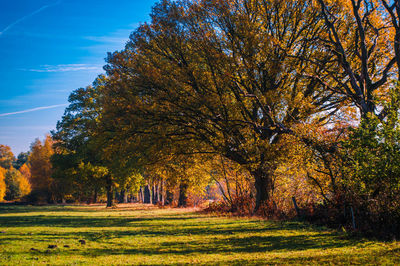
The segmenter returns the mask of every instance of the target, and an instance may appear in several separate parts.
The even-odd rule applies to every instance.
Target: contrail
[[[40,107],[20,111],[7,113],[0,114],[0,118],[1,117],[12,115],[31,112],[42,110],[49,109],[51,109],[59,107],[67,106],[69,104],[61,104],[59,105],[55,105]]]
[[[10,24],[1,31],[0,32],[0,36],[1,36],[10,29],[17,24],[25,20],[30,17],[31,17],[47,8],[51,7],[52,6],[57,5],[61,3],[61,0],[58,1],[52,4],[46,5],[43,6],[31,13],[17,20]]]

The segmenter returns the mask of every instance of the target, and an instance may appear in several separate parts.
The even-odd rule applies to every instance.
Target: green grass
[[[98,265],[121,264],[183,264],[187,263],[228,265],[235,264],[358,264],[400,264],[400,244],[396,242],[382,242],[349,238],[338,232],[295,222],[276,222],[253,219],[219,217],[197,213],[189,209],[161,209],[151,208],[141,205],[125,205],[116,209],[106,209],[101,206],[49,206],[39,207],[2,205],[0,209],[0,265],[12,265],[61,264],[65,265],[82,264]],[[80,245],[79,240],[86,240],[86,245]],[[56,249],[49,249],[48,245],[57,245]]]

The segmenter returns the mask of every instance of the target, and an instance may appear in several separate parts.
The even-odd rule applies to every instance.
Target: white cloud
[[[52,6],[57,5],[61,3],[61,0],[58,0],[58,1],[52,4],[46,5],[43,6],[29,14],[24,16],[20,18],[8,25],[1,31],[0,32],[0,36],[1,36],[8,31],[17,24],[35,15],[48,8]]]
[[[97,65],[79,64],[61,64],[57,65],[43,65],[39,68],[29,69],[19,69],[24,71],[39,72],[47,72],[45,73],[54,72],[60,72],[81,71],[101,71],[103,70],[101,66]]]
[[[0,117],[3,117],[18,114],[27,113],[41,110],[50,109],[61,107],[64,107],[68,105],[69,104],[58,104],[60,105],[55,105],[39,107],[35,108],[29,109],[13,112],[0,114]]]

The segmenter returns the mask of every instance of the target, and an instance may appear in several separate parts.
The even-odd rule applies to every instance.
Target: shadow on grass
[[[142,218],[125,216],[120,217],[112,216],[98,216],[94,217],[62,215],[55,215],[47,216],[43,215],[23,216],[0,216],[0,227],[5,227],[9,228],[16,227],[49,227],[72,228],[102,228],[103,231],[107,231],[107,227],[138,228],[142,229],[139,231],[118,231],[119,236],[152,235],[188,235],[186,234],[199,235],[207,234],[216,235],[233,235],[239,233],[260,233],[268,231],[285,230],[300,230],[305,229],[309,230],[312,228],[300,223],[289,223],[267,222],[268,224],[263,223],[257,220],[225,221],[221,224],[216,224],[212,220],[204,219],[193,214],[184,216],[177,215],[173,216],[147,217]],[[179,230],[174,226],[177,222],[179,225]]]
[[[5,245],[16,241],[19,242],[32,237],[37,241],[49,243],[59,240],[73,242],[78,244],[77,239],[85,239],[89,244],[78,249],[61,249],[49,252],[45,250],[38,252],[42,256],[50,256],[55,254],[63,256],[79,255],[86,257],[116,255],[162,255],[166,254],[185,255],[194,255],[265,252],[273,251],[278,252],[285,252],[318,249],[326,249],[339,248],[356,245],[356,240],[343,240],[337,232],[318,230],[301,223],[293,222],[269,222],[257,220],[237,219],[223,219],[215,220],[209,217],[200,216],[192,213],[174,214],[167,213],[152,217],[134,217],[134,213],[130,216],[107,216],[107,212],[104,216],[71,216],[64,213],[67,209],[56,207],[49,207],[45,210],[37,207],[33,207],[33,213],[37,210],[55,212],[60,211],[59,215],[53,213],[49,216],[42,215],[22,216],[0,216],[0,227],[11,228],[27,227],[25,228],[40,227],[71,228],[81,229],[73,233],[56,230],[52,230],[29,233],[6,233],[0,236],[0,245]],[[126,245],[126,239],[137,239],[143,236],[157,238],[156,245],[131,246]],[[13,213],[32,212],[31,208],[18,206],[12,209]],[[197,240],[192,240],[190,236],[202,236]],[[27,250],[19,254],[33,254]],[[184,236],[189,238],[180,238],[172,239],[176,236]],[[96,243],[96,247],[91,247],[90,242]],[[118,243],[118,239],[124,239],[125,242]],[[9,252],[8,257],[18,253]],[[71,214],[74,215],[75,207]],[[0,207],[0,213],[4,208]]]
[[[238,238],[215,239],[210,235],[207,241],[186,241],[162,242],[155,246],[149,247],[145,247],[131,248],[125,244],[117,245],[113,244],[112,248],[94,248],[86,247],[78,249],[58,250],[48,252],[47,250],[38,252],[40,255],[50,256],[55,254],[65,256],[78,255],[92,257],[116,255],[144,255],[148,256],[155,255],[166,255],[170,254],[179,255],[195,255],[218,254],[246,253],[265,252],[288,252],[317,249],[327,249],[347,247],[354,244],[349,241],[336,241],[325,234],[318,234],[311,237],[306,235],[286,236],[257,236]],[[118,238],[118,232],[113,236]]]
[[[236,238],[213,239],[211,234],[209,240],[204,242],[196,241],[181,241],[160,243],[159,247],[143,248],[134,248],[90,249],[83,253],[86,255],[103,256],[128,254],[133,255],[137,254],[148,255],[153,255],[174,254],[179,255],[202,254],[218,254],[268,252],[272,251],[277,252],[286,252],[316,249],[323,249],[340,248],[352,245],[352,242],[336,241],[325,234],[319,234],[312,237],[306,235],[286,236],[264,236]]]
[[[106,208],[106,204],[86,205],[33,205],[10,203],[0,203],[0,213],[6,213],[10,214],[44,212],[74,212],[78,213],[87,212],[89,213],[101,211],[106,211],[111,213],[116,212],[125,212],[156,209],[157,207],[150,205],[144,205],[132,204],[132,206],[126,206],[115,208]]]
[[[103,216],[97,217],[71,216],[55,216],[35,215],[33,216],[0,216],[0,227],[61,227],[66,228],[73,227],[77,228],[96,227],[126,227],[149,226],[151,222],[155,222],[182,221],[194,219],[198,219],[200,218],[195,216],[181,217],[171,217],[149,218],[114,217]],[[143,224],[138,224],[138,222],[146,222]],[[158,226],[158,224],[153,226]]]

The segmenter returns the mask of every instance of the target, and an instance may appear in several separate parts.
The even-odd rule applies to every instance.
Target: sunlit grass
[[[0,264],[12,265],[41,264],[84,264],[97,265],[120,264],[180,264],[185,263],[226,264],[353,264],[400,264],[400,245],[397,241],[389,243],[366,240],[356,240],[331,230],[312,227],[298,222],[274,222],[257,219],[231,218],[218,217],[197,213],[189,209],[159,209],[138,205],[130,206],[126,205],[116,209],[106,209],[101,206],[48,206],[42,207],[0,206]],[[81,244],[78,240],[84,240],[86,244]],[[52,249],[48,245],[58,245]]]

